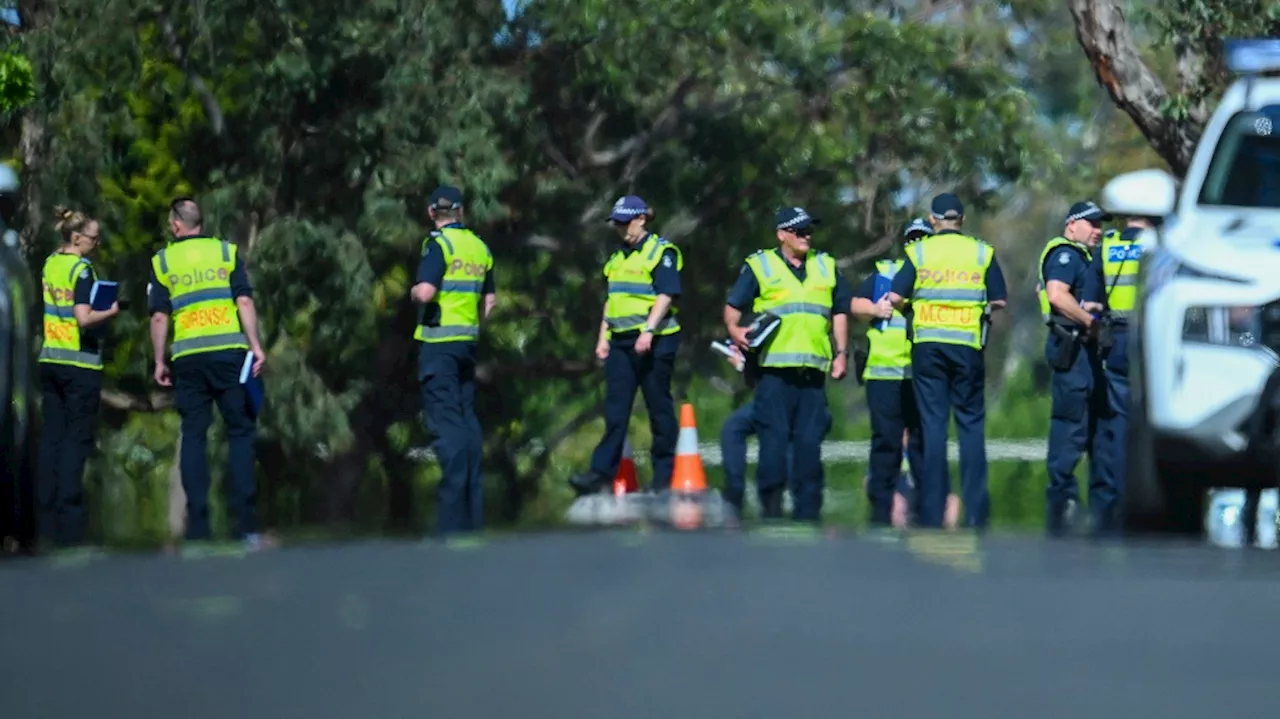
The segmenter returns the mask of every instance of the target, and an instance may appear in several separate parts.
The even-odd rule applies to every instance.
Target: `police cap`
[[[430,196],[429,204],[432,208],[440,210],[448,210],[460,208],[463,204],[463,196],[461,190],[452,186],[439,186]]]
[[[964,217],[964,208],[962,203],[958,197],[951,193],[943,193],[934,197],[931,204],[931,212],[932,216],[938,219],[954,220]]]
[[[1106,212],[1095,203],[1087,200],[1074,203],[1070,208],[1064,221],[1064,225],[1082,219],[1097,222],[1108,221],[1112,219],[1112,215]]]

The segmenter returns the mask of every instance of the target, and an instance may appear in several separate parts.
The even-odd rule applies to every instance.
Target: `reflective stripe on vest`
[[[920,239],[910,247],[917,273],[911,299],[913,332],[912,339],[915,344],[932,342],[982,348],[982,325],[987,293],[984,276],[994,257],[994,248],[979,239],[956,233],[943,233]]]
[[[1070,247],[1081,253],[1086,263],[1091,261],[1090,249],[1084,244],[1068,240],[1062,237],[1056,237],[1048,242],[1040,255],[1038,267],[1039,282],[1037,286],[1037,290],[1043,322],[1051,323],[1053,318],[1052,308],[1048,296],[1044,274],[1044,264],[1050,253],[1057,247]]]
[[[48,257],[42,270],[42,282],[44,307],[43,320],[43,340],[38,359],[41,363],[60,364],[100,371],[103,367],[100,353],[85,351],[82,346],[83,335],[74,314],[75,286],[82,269],[87,270],[91,279],[97,279],[91,262],[74,254],[58,253]]]
[[[781,317],[781,324],[760,350],[759,363],[760,367],[805,367],[828,371],[833,355],[830,337],[830,319],[832,312],[832,295],[836,284],[835,265],[830,255],[811,251],[805,261],[805,279],[802,283],[781,255],[774,251],[760,251],[747,258],[747,264],[753,271],[760,289],[752,307],[755,312],[768,312]]]
[[[911,343],[907,336],[907,323],[904,316],[895,309],[892,315],[881,330],[873,326],[867,332],[869,347],[866,365],[863,374],[863,380],[901,380],[911,378]],[[891,281],[904,264],[903,260],[883,260],[876,263],[877,273]]]
[[[674,250],[676,257],[676,268],[679,272],[683,266],[682,254],[677,246],[655,234],[650,234],[635,251],[628,253],[618,250],[610,258],[604,268],[604,275],[608,283],[608,294],[606,302],[605,319],[610,332],[628,332],[641,330],[647,325],[650,312],[657,300],[657,292],[653,285],[653,272],[667,250]],[[670,335],[680,330],[676,307],[671,306],[655,328],[654,335]]]
[[[1106,303],[1113,317],[1127,319],[1132,313],[1136,304],[1138,278],[1143,250],[1143,246],[1133,240],[1122,240],[1119,232],[1111,231],[1104,236],[1101,248],[1105,283],[1102,289],[1106,294]]]
[[[422,247],[424,255],[429,242],[435,241],[442,249],[445,273],[432,304],[438,306],[439,314],[434,326],[427,326],[420,321],[414,332],[414,340],[429,343],[464,342],[474,341],[479,338],[482,295],[485,277],[493,269],[493,259],[489,249],[482,239],[469,229],[461,227],[445,227],[424,240]]]
[[[153,256],[152,265],[159,283],[168,290],[173,314],[174,336],[171,352],[173,359],[195,354],[232,349],[248,349],[247,337],[242,333],[237,309],[231,290],[230,277],[236,265],[236,250],[230,243],[215,237],[193,237],[172,243]]]

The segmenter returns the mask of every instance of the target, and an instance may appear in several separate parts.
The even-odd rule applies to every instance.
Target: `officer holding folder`
[[[86,523],[82,485],[84,466],[92,446],[102,384],[104,324],[119,313],[119,305],[107,291],[95,292],[96,271],[87,256],[97,248],[101,236],[100,223],[82,213],[58,207],[56,228],[63,238],[58,250],[45,261],[42,272],[43,312],[43,341],[39,357],[42,400],[43,430],[39,451],[38,530],[42,541],[57,546],[72,546],[83,543]]]
[[[894,308],[888,299],[893,278],[904,263],[903,258],[876,262],[876,271],[867,276],[855,292],[851,305],[851,315],[872,321],[867,336],[870,348],[863,361],[859,356],[859,381],[865,384],[872,431],[868,479],[866,489],[870,510],[870,523],[874,526],[892,525],[896,482],[900,476],[906,438],[911,436],[905,447],[915,487],[919,487],[923,461],[920,416],[911,379],[911,343],[907,336],[907,318]],[[905,244],[909,245],[932,234],[932,228],[923,218],[915,218],[904,230]]]
[[[154,378],[162,387],[174,386],[182,430],[180,468],[187,501],[187,539],[198,541],[212,538],[208,501],[211,480],[207,458],[207,438],[215,402],[225,422],[229,447],[230,511],[235,521],[233,535],[253,551],[269,545],[259,532],[257,520],[254,441],[256,436],[255,393],[261,390],[249,380],[260,377],[266,360],[260,341],[252,289],[243,259],[234,244],[204,232],[201,208],[191,198],[179,198],[170,205],[169,226],[175,239],[153,256],[148,298],[155,363]],[[171,318],[173,323],[172,370],[166,352]]]

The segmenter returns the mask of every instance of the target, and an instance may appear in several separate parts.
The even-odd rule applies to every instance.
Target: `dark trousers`
[[[735,410],[724,424],[720,435],[722,463],[725,476],[725,498],[741,515],[745,499],[747,462],[746,458],[748,437],[757,433],[756,407],[754,398]],[[789,479],[793,472],[794,445],[788,444],[786,465]],[[828,411],[826,427],[829,432],[831,419]]]
[[[1103,532],[1115,534],[1122,530],[1119,506],[1125,492],[1127,467],[1127,440],[1129,417],[1130,388],[1128,370],[1128,329],[1115,332],[1115,345],[1106,356],[1103,373],[1106,384],[1107,411],[1103,415],[1100,433],[1104,443],[1103,450],[1100,454],[1102,469],[1107,483],[1113,487],[1117,500],[1106,517],[1107,524],[1097,529]]]
[[[484,523],[484,486],[482,473],[483,437],[480,423],[475,410],[475,361],[469,357],[443,354],[432,363],[430,373],[422,378],[421,387],[427,429],[436,436],[432,448],[440,462],[442,475],[437,491],[437,529],[441,534],[480,531]]]
[[[43,427],[39,451],[40,477],[37,490],[39,512],[38,527],[41,538],[54,544],[67,546],[84,542],[86,519],[83,498],[83,469],[92,448],[102,385],[102,373],[96,370],[50,363],[40,363]]]
[[[870,508],[870,523],[877,525],[888,525],[891,520],[893,497],[902,478],[903,438],[904,428],[910,435],[908,449],[910,470],[916,486],[920,486],[922,470],[924,465],[920,417],[911,380],[870,380],[866,382],[867,401],[870,414],[872,434],[869,461],[869,477],[867,491]]]
[[[796,520],[815,521],[819,519],[823,502],[824,476],[821,460],[821,445],[831,422],[825,392],[825,373],[812,369],[784,368],[763,368],[755,390],[756,423],[759,440],[759,457],[757,467],[757,488],[765,518],[775,518],[779,504],[769,496],[789,486],[793,501],[793,516]]]
[[[970,347],[932,342],[915,343],[912,350],[913,383],[923,439],[923,469],[918,494],[921,526],[941,528],[950,485],[947,452],[948,425],[953,411],[960,454],[961,498],[964,508],[964,526],[981,529],[986,527],[989,514],[988,473],[985,443],[985,367],[982,352]]]
[[[642,394],[649,414],[652,437],[651,456],[653,469],[652,490],[661,492],[670,488],[679,429],[670,387],[680,334],[655,337],[649,351],[643,355],[635,353],[633,341],[611,342],[610,352],[605,362],[606,392],[604,414],[605,434],[591,456],[591,472],[597,476],[612,479],[616,474],[621,457],[637,388]]]
[[[1094,520],[1094,529],[1105,529],[1113,525],[1119,496],[1115,486],[1110,480],[1101,460],[1105,442],[1098,432],[1108,414],[1106,388],[1097,354],[1089,347],[1080,347],[1069,370],[1054,369],[1051,384],[1052,409],[1046,462],[1049,480],[1046,496],[1046,528],[1051,535],[1068,530],[1066,512],[1069,503],[1078,503],[1078,486],[1075,470],[1082,456],[1087,452],[1089,456],[1089,508]],[[1050,362],[1057,355],[1059,339],[1051,333],[1046,342],[1046,361]]]
[[[215,402],[225,423],[229,449],[228,508],[234,521],[233,536],[238,539],[257,532],[255,465],[254,446],[256,435],[256,423],[250,411],[248,395],[238,380],[246,353],[242,350],[226,350],[183,356],[172,364],[177,409],[181,418],[182,440],[180,467],[188,512],[186,536],[190,540],[208,540],[212,535],[209,513],[209,495],[211,484],[208,455],[208,433],[213,420],[213,407]]]

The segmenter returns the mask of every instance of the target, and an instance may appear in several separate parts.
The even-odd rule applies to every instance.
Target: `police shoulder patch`
[[[85,279],[89,278],[90,274],[90,270],[87,268],[80,272],[79,277],[81,279]]]
[[[673,266],[672,256],[668,253],[664,253],[662,259],[662,263],[664,266],[669,268]]]
[[[1058,263],[1064,265],[1069,264],[1071,258],[1070,254],[1071,250],[1061,250],[1058,254]]]

